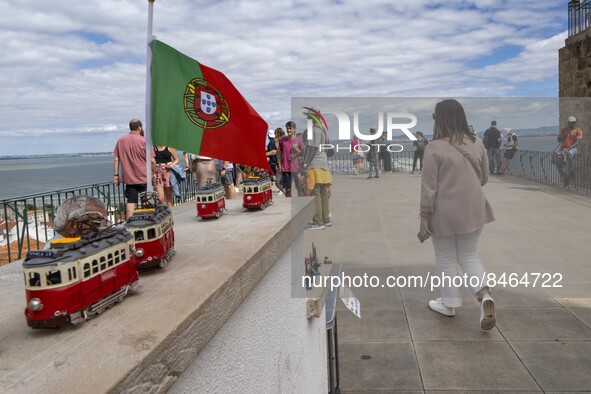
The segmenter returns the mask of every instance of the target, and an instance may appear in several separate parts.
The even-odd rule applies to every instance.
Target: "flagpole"
[[[149,5],[148,16],[147,39],[146,73],[146,86],[145,109],[146,113],[145,118],[145,128],[144,133],[146,144],[146,163],[147,185],[147,191],[152,191],[153,187],[151,182],[152,176],[152,170],[151,166],[152,154],[151,125],[151,71],[152,49],[150,45],[154,37],[152,36],[153,28],[153,7],[155,0],[148,0]]]

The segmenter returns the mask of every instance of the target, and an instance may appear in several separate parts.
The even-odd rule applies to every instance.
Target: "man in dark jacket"
[[[271,168],[273,172],[272,176],[272,180],[277,173],[277,147],[275,138],[275,134],[276,130],[271,129],[268,133],[268,141],[266,149],[266,153],[267,159]]]
[[[491,127],[485,131],[483,139],[483,143],[487,151],[488,158],[489,162],[489,171],[491,175],[497,173],[499,173],[501,165],[501,150],[500,148],[502,140],[501,134],[497,127],[497,123],[493,120],[491,123]]]

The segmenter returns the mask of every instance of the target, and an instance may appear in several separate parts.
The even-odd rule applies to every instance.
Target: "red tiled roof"
[[[37,247],[37,240],[28,237],[24,237],[23,242],[23,249],[21,253],[21,258],[26,257],[26,252],[29,250],[28,245],[29,242],[32,250],[43,249],[45,243],[40,241]],[[0,246],[0,265],[8,264],[9,261],[8,256],[8,245]],[[18,241],[14,241],[10,243],[10,256],[12,263],[18,259]]]
[[[10,230],[14,228],[16,226],[17,222],[15,221],[8,221],[8,223],[7,224],[5,220],[0,226],[0,230],[5,230],[7,226],[9,231]]]

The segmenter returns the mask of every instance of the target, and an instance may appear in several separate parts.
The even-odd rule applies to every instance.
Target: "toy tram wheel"
[[[163,258],[163,260],[162,258],[158,264],[158,268],[160,269],[164,269],[165,268],[167,264],[167,260]]]
[[[102,308],[98,308],[96,311],[97,316],[98,315],[102,314],[105,310],[105,307],[100,307]]]
[[[97,313],[96,311],[91,310],[90,306],[85,309],[86,316],[88,320],[89,320],[95,317]]]
[[[221,211],[217,211],[215,214],[216,219],[217,218],[221,217],[221,213],[222,215]]]

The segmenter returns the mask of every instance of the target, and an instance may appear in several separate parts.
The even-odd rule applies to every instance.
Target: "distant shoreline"
[[[112,156],[112,152],[86,152],[82,153],[55,154],[28,155],[20,155],[0,156],[0,160],[17,159],[29,159],[52,158],[75,157],[95,156],[98,157]]]
[[[16,155],[0,156],[0,160],[21,159],[35,159],[52,158],[75,157],[79,157],[92,156],[101,157],[112,156],[112,152],[83,152],[81,153],[48,154],[26,155]],[[546,137],[557,136],[558,133],[551,133],[529,134],[520,135],[519,130],[515,130],[519,136],[519,138],[542,137]],[[398,140],[396,139],[391,142],[396,143],[410,143],[413,141],[403,140]],[[433,137],[427,134],[424,136],[429,139]]]

